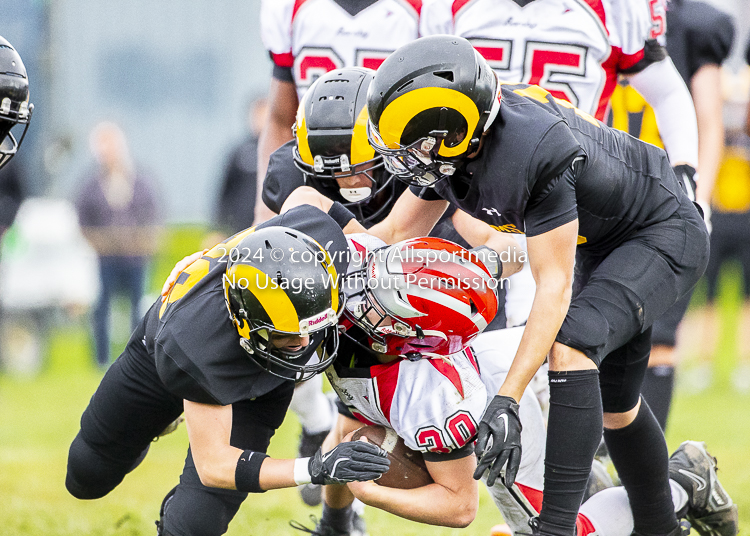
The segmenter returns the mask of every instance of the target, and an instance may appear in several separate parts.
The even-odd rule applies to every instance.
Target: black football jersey
[[[179,397],[196,402],[225,405],[263,395],[282,384],[285,380],[269,373],[254,363],[240,346],[238,334],[230,319],[224,296],[222,278],[226,270],[226,253],[246,235],[253,232],[252,228],[231,237],[211,250],[182,273],[164,303],[159,299],[148,312],[144,343],[155,360],[159,377],[168,390]],[[341,277],[346,273],[348,262],[348,246],[340,224],[318,209],[307,205],[295,208],[256,227],[285,226],[306,233],[330,252],[337,273]]]
[[[732,18],[727,14],[706,3],[680,0],[673,0],[668,4],[667,17],[667,49],[678,71],[687,85],[699,67],[708,64],[720,65],[728,56],[732,46],[735,31]]]
[[[503,84],[501,88],[501,105],[499,114],[489,131],[479,156],[468,163],[449,180],[443,180],[430,189],[412,189],[426,199],[443,198],[502,232],[524,232],[529,236],[539,235],[579,218],[579,244],[587,250],[605,253],[620,244],[636,231],[654,222],[669,218],[680,205],[689,201],[672,172],[665,151],[640,141],[623,132],[612,129],[566,102],[557,100],[537,86]]]

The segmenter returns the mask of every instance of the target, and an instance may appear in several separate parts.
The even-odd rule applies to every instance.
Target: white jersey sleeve
[[[423,2],[420,19],[420,36],[426,36],[442,34],[453,34],[452,0],[426,0]]]
[[[264,46],[268,50],[275,65],[287,68],[291,67],[293,63],[292,44],[292,16],[295,0],[262,0],[260,14],[261,36]]]
[[[619,63],[624,66],[637,63],[636,58],[642,57],[646,41],[661,38],[663,45],[663,35],[666,29],[666,11],[663,4],[663,0],[602,0],[601,3],[604,9],[604,22],[608,32],[611,45],[620,51],[623,57]],[[595,6],[598,2],[591,1]]]

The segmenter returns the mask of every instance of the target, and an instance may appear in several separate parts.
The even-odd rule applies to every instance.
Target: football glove
[[[308,468],[312,483],[320,485],[339,484],[354,481],[367,481],[376,479],[389,469],[390,463],[386,451],[374,444],[363,441],[350,441],[338,445],[324,455],[322,449],[318,449],[314,456],[309,459]]]
[[[480,479],[485,470],[489,469],[487,483],[489,487],[493,486],[503,467],[507,463],[507,467],[505,472],[504,485],[509,488],[513,485],[520,466],[521,456],[521,436],[522,426],[519,415],[519,404],[511,397],[496,395],[489,404],[479,424],[476,446],[476,452],[479,458],[477,467],[473,475],[474,479]]]
[[[685,190],[691,201],[695,202],[696,198],[696,186],[697,176],[696,169],[687,164],[682,164],[673,167],[673,170],[679,181]]]

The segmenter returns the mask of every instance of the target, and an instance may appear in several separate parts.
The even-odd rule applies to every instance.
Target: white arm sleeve
[[[698,142],[697,123],[694,105],[689,91],[669,57],[659,62],[650,65],[642,71],[629,77],[630,84],[641,94],[654,110],[660,135],[672,164],[686,163],[698,169]]]

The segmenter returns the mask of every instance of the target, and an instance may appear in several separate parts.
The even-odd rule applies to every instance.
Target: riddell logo
[[[309,320],[308,323],[311,327],[318,324],[324,321],[327,317],[327,313],[325,313],[317,318]]]

